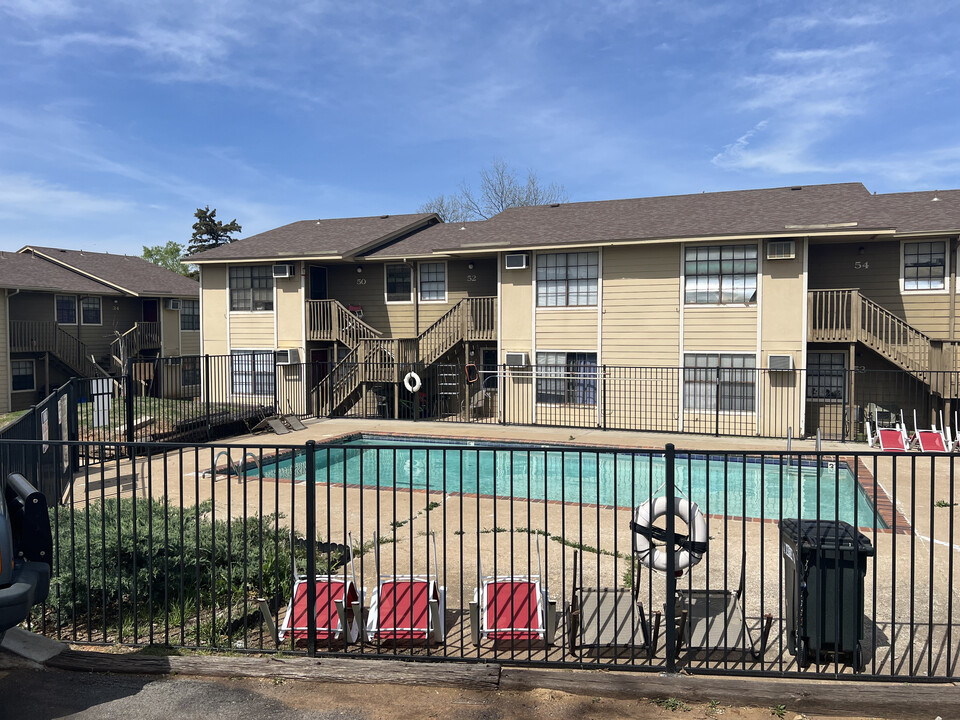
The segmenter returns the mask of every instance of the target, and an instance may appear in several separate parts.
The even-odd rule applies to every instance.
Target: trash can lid
[[[846,522],[838,521],[786,518],[779,521],[781,538],[786,538],[803,547],[811,549],[828,549],[840,547],[842,549],[855,549],[862,553],[869,555],[873,555],[873,547],[870,539]]]

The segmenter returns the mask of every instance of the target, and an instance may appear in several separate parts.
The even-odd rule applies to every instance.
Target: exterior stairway
[[[808,343],[860,343],[931,387],[933,391],[949,397],[956,397],[955,380],[948,380],[947,373],[938,373],[937,370],[954,370],[956,366],[954,360],[956,345],[934,340],[875,302],[865,297],[857,289],[811,290],[808,297]]]
[[[159,322],[136,322],[133,326],[111,342],[111,353],[114,373],[122,373],[124,360],[137,357],[143,349],[153,349],[162,347],[161,340],[161,326]]]
[[[328,416],[355,402],[358,398],[364,383],[398,383],[403,381],[404,366],[419,365],[424,369],[434,364],[459,343],[466,341],[492,341],[496,339],[496,297],[477,297],[462,299],[416,338],[400,339],[360,338],[349,354],[333,367],[327,380],[321,382],[315,390],[316,407],[318,414]]]
[[[56,322],[34,321],[16,321],[10,323],[10,352],[48,352],[78,377],[87,378],[100,375],[101,371],[94,361],[85,344],[62,329]]]

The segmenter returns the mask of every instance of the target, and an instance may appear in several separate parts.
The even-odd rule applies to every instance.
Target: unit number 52
[[[869,261],[854,261],[854,268],[858,270],[865,269],[863,270],[869,269]]]

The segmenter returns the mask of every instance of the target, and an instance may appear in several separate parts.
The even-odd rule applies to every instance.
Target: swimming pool
[[[662,492],[665,481],[664,455],[655,451],[586,450],[548,446],[535,447],[525,444],[438,441],[419,438],[402,439],[359,437],[329,446],[317,445],[316,482],[404,489],[427,489],[436,491],[626,507],[633,507]],[[678,453],[676,457],[676,485],[678,493],[693,499],[706,514],[759,519],[788,517],[838,519],[861,527],[886,526],[846,463],[817,465],[805,460],[799,469],[795,459],[788,465],[779,458],[735,457]],[[303,481],[306,477],[306,456],[302,453],[263,465],[262,476]]]

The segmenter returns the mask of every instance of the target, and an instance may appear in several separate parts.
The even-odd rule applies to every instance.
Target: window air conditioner
[[[505,364],[509,366],[525,366],[529,365],[529,360],[527,352],[507,352],[505,355]]]
[[[287,278],[292,277],[294,269],[292,264],[276,264],[272,266],[272,274],[273,278]]]
[[[181,300],[178,298],[166,298],[164,305],[165,309],[170,310],[179,310],[181,305]]]
[[[528,267],[529,255],[525,253],[517,253],[513,254],[505,254],[505,269],[509,270],[518,269],[525,269]]]
[[[767,251],[766,258],[769,260],[794,259],[796,256],[796,244],[795,240],[772,240],[767,242]]]
[[[790,371],[794,369],[793,362],[793,356],[788,354],[778,355],[772,354],[768,356],[768,369],[772,371]]]
[[[276,351],[276,365],[288,365],[299,364],[299,349],[285,349]]]

